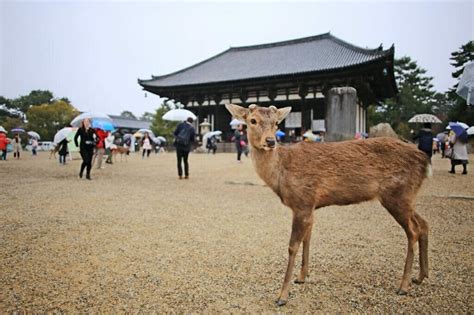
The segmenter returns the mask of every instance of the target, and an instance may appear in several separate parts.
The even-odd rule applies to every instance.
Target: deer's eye
[[[250,120],[251,124],[255,125],[257,122],[255,119],[251,119],[251,122]]]

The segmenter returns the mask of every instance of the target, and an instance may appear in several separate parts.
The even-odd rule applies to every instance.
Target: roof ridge
[[[284,46],[293,44],[297,43],[301,43],[321,39],[333,37],[329,32],[321,34],[300,38],[269,43],[253,45],[230,47],[230,50],[241,50],[256,49],[273,47]]]

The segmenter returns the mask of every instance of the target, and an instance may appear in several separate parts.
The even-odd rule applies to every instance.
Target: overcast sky
[[[50,89],[56,97],[68,97],[80,111],[93,110],[114,114],[129,110],[140,116],[144,111],[153,111],[159,105],[159,97],[149,93],[147,98],[137,83],[137,78],[148,79],[152,75],[161,75],[176,71],[208,58],[233,46],[251,45],[286,40],[330,32],[341,39],[362,47],[375,48],[382,44],[385,49],[395,44],[396,57],[410,56],[434,78],[433,82],[437,91],[443,92],[454,84],[451,74],[453,68],[449,63],[450,53],[474,38],[474,1],[444,1],[296,2],[204,2],[192,1],[184,2],[42,1],[0,1],[0,94],[11,99],[35,89]]]

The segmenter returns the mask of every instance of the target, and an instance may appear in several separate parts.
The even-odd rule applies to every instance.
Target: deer
[[[414,258],[414,247],[418,241],[420,269],[418,277],[411,282],[421,284],[424,278],[428,277],[428,224],[414,209],[416,196],[425,178],[430,175],[431,166],[428,157],[414,145],[392,138],[374,138],[333,142],[315,143],[303,142],[283,146],[276,143],[275,133],[278,126],[291,111],[291,107],[279,108],[274,106],[262,107],[252,104],[247,108],[232,104],[225,104],[227,109],[233,117],[246,122],[247,126],[247,133],[253,165],[258,175],[273,192],[280,198],[281,202],[292,210],[292,227],[288,250],[289,257],[282,287],[276,303],[279,307],[287,304],[296,257],[301,243],[303,244],[301,270],[295,280],[295,284],[303,284],[308,276],[309,268],[309,251],[315,210],[329,205],[349,205],[377,199],[405,231],[408,242],[406,258],[401,282],[396,294],[407,295],[410,287],[410,280]]]

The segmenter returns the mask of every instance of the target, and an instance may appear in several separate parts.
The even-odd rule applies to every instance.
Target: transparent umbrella
[[[442,122],[439,118],[434,115],[430,114],[419,114],[414,116],[407,122],[412,123],[442,123]]]
[[[91,120],[97,119],[112,122],[112,119],[107,115],[102,113],[94,112],[85,112],[75,117],[71,122],[71,126],[75,127],[79,127],[79,126],[83,120],[87,118]]]
[[[468,105],[474,105],[474,61],[469,63],[465,64],[462,76],[461,76],[456,93],[460,96],[465,99]]]
[[[37,132],[33,131],[28,131],[27,133],[30,137],[35,138],[39,140],[40,138],[40,136]]]

